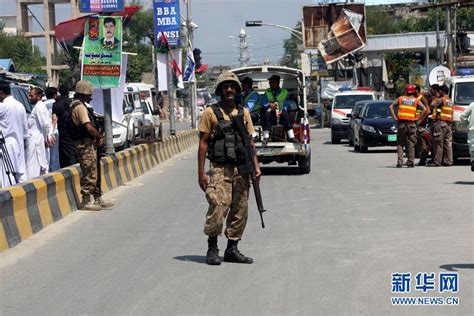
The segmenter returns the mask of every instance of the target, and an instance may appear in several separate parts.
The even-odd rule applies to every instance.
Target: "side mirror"
[[[127,106],[124,110],[124,114],[129,114],[133,112],[133,108],[129,106]]]
[[[151,114],[152,112],[152,115],[160,115],[160,114],[159,110],[155,110],[157,109],[153,110],[152,110]]]
[[[349,114],[346,114],[347,119],[348,118],[352,118],[353,117],[352,113],[347,113]]]

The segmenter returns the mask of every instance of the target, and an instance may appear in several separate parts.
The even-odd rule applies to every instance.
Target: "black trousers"
[[[276,111],[271,110],[273,111],[268,111],[262,112],[262,127],[264,131],[270,131],[272,126],[273,125],[277,125],[278,120],[278,124],[283,125],[286,131],[293,129],[293,126],[291,118],[288,112],[283,110],[280,115],[279,119],[277,120],[276,113]]]

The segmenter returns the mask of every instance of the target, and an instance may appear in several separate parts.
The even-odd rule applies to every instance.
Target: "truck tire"
[[[303,174],[308,174],[310,173],[311,165],[311,152],[309,152],[307,156],[303,156],[299,157],[298,161],[298,165],[300,173]]]

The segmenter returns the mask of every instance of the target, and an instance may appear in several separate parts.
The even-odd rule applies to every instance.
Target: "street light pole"
[[[276,24],[261,22],[263,21],[246,21],[246,27],[251,27],[266,26],[270,26],[280,28],[285,30],[289,32],[303,42],[303,33],[292,28],[285,26]]]
[[[195,130],[197,126],[196,121],[197,113],[196,98],[197,100],[196,91],[196,87],[195,68],[192,75],[191,74],[192,79],[189,83],[189,97],[191,108],[191,128]],[[193,32],[191,10],[191,0],[186,0],[187,10],[187,19],[188,41],[189,49],[193,49]]]

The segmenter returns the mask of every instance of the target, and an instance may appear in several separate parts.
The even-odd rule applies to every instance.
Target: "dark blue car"
[[[397,128],[394,119],[391,117],[389,107],[393,101],[368,101],[364,106],[360,113],[360,118],[356,123],[354,127],[354,151],[367,152],[369,147],[386,146],[396,146],[397,140]]]

